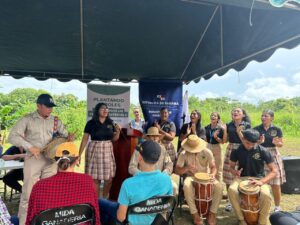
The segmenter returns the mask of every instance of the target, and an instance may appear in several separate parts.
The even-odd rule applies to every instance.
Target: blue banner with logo
[[[175,123],[176,127],[177,135],[179,134],[180,127],[180,123],[182,111],[182,82],[178,81],[173,81],[159,80],[157,81],[139,81],[139,100],[144,116],[145,120],[147,123],[147,128],[151,126],[154,122],[160,120],[160,109],[163,107],[167,107],[169,111],[169,119]]]

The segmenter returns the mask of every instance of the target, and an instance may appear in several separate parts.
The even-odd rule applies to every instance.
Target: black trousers
[[[3,178],[3,182],[8,186],[11,188],[16,190],[21,193],[22,191],[22,185],[17,181],[23,181],[24,177],[23,173],[23,169],[16,169],[8,172]]]
[[[283,212],[281,211],[273,213],[270,217],[270,221],[272,225],[295,225],[300,224],[300,212],[298,209],[297,211],[289,212]]]

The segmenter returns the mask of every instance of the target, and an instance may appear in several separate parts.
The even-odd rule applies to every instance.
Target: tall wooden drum
[[[208,173],[195,173],[194,178],[193,184],[195,191],[195,201],[196,207],[201,218],[203,219],[207,218],[211,204],[212,200],[213,183],[212,185],[211,180],[211,179]]]
[[[240,197],[240,201],[241,209],[243,213],[244,217],[245,220],[248,225],[256,225],[258,224],[259,214],[260,209],[259,208],[259,199],[260,187],[255,185],[251,184],[249,180],[245,180],[240,182],[238,189],[239,189]]]

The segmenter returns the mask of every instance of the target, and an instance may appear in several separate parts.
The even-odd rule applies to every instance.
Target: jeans
[[[100,216],[101,224],[105,225],[114,224],[116,223],[117,219],[117,212],[119,205],[119,203],[110,201],[106,199],[99,199],[98,201],[100,212]]]
[[[11,216],[11,219],[10,220],[13,225],[19,225],[19,220],[17,216]]]

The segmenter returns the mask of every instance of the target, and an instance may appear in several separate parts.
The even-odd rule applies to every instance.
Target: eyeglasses
[[[98,110],[104,111],[108,111],[108,108],[104,107],[106,108],[101,108]]]
[[[139,114],[139,112],[137,111],[135,111],[134,114]]]

